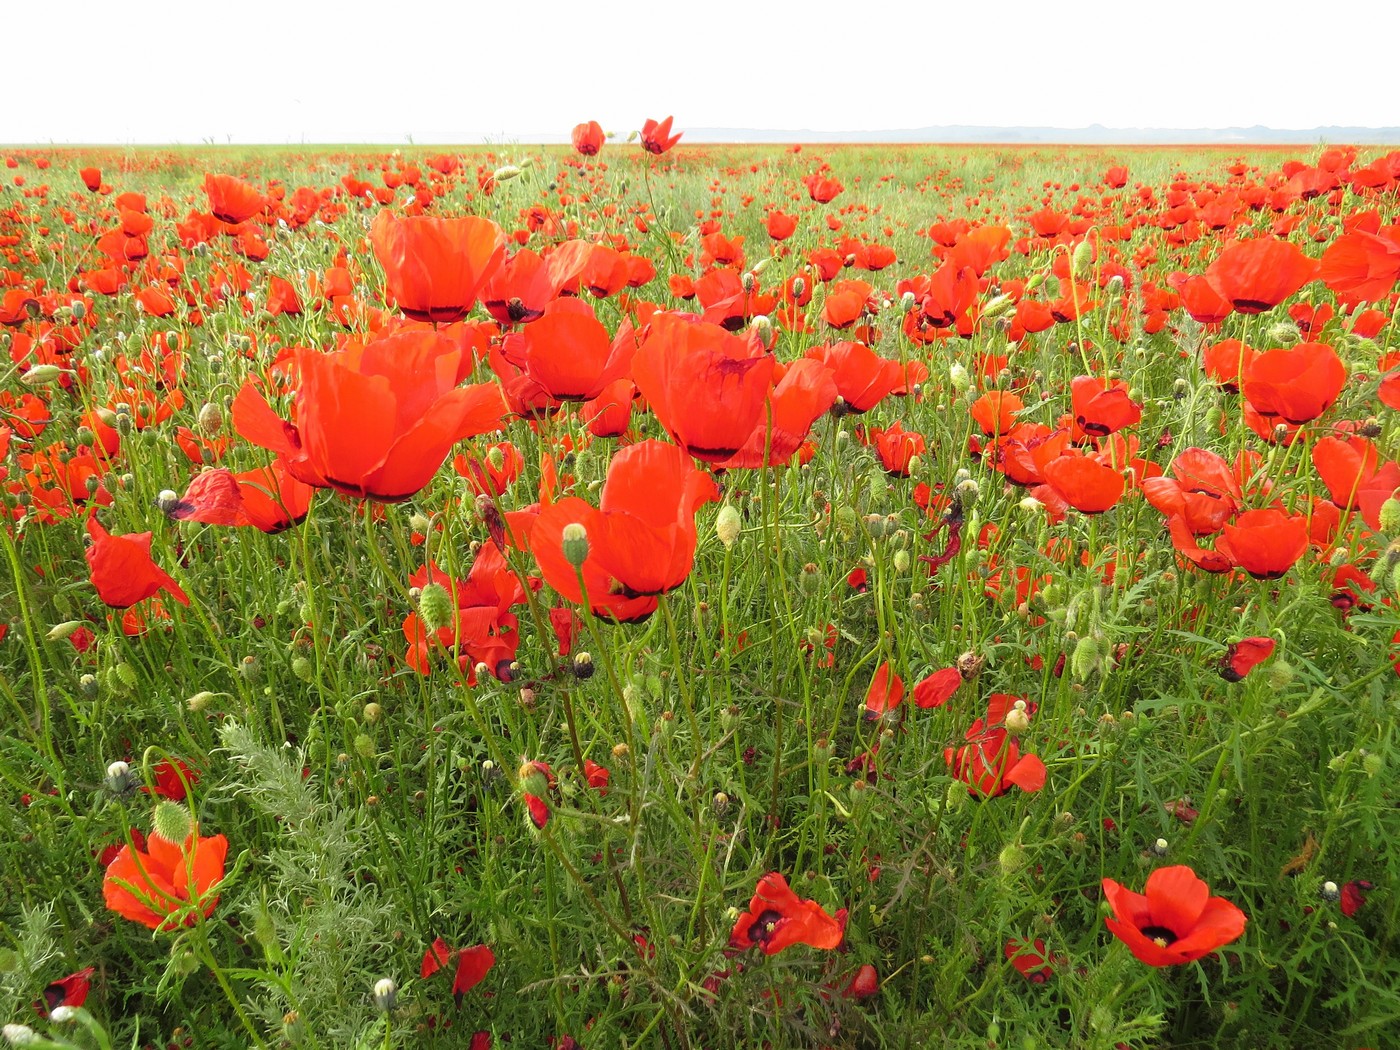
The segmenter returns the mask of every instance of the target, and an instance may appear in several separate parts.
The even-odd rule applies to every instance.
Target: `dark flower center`
[[[749,941],[765,945],[772,936],[783,917],[782,913],[773,909],[768,909],[761,913],[748,929],[747,934]]]
[[[1141,928],[1141,933],[1154,942],[1158,947],[1165,948],[1176,942],[1179,938],[1175,932],[1168,928],[1154,925]]]

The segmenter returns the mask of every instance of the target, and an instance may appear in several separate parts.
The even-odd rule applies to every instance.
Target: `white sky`
[[[786,0],[571,0],[322,0],[67,0],[9,0],[4,17],[0,142],[269,142],[477,143],[566,137],[574,124],[591,118],[623,136],[650,117],[675,116],[675,129],[710,127],[868,131],[944,125],[1166,127],[1400,125],[1391,47],[1400,25],[1397,0],[1342,0],[1325,6],[1233,0],[991,0],[954,2]]]

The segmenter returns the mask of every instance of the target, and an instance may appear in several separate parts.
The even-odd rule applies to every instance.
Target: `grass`
[[[586,165],[564,149],[500,148],[438,175],[427,162],[447,149],[20,149],[0,211],[12,288],[29,290],[37,308],[4,331],[14,364],[2,382],[0,482],[10,514],[0,578],[0,778],[9,801],[0,838],[0,998],[6,1017],[76,1046],[466,1046],[479,1031],[506,1045],[716,1047],[1383,1047],[1397,1045],[1395,726],[1395,536],[1349,512],[1278,580],[1201,573],[1174,551],[1159,512],[1134,488],[1105,513],[1051,516],[971,449],[986,440],[967,409],[986,389],[1017,390],[1023,421],[1057,425],[1076,375],[1121,378],[1142,410],[1137,455],[1165,469],[1187,447],[1261,457],[1245,502],[1304,511],[1333,495],[1311,464],[1317,440],[1361,426],[1386,460],[1400,444],[1395,412],[1377,399],[1378,356],[1395,342],[1394,320],[1364,339],[1341,313],[1311,338],[1336,347],[1351,380],[1293,445],[1266,442],[1243,424],[1241,400],[1201,372],[1201,347],[1230,336],[1264,349],[1298,341],[1290,305],[1334,301],[1320,282],[1258,316],[1232,314],[1211,334],[1178,307],[1150,332],[1143,289],[1207,267],[1226,234],[1152,221],[1230,186],[1283,184],[1282,163],[1318,157],[1270,150],[935,147],[686,147],[656,159],[613,143]],[[804,269],[806,252],[850,237],[892,245],[899,262],[865,278],[880,305],[861,320],[882,357],[928,366],[916,394],[891,395],[865,415],[823,414],[805,464],[718,472],[719,499],[697,508],[694,566],[642,624],[617,625],[560,596],[528,551],[508,550],[507,571],[522,588],[513,667],[467,675],[447,650],[421,675],[406,662],[405,617],[422,609],[409,577],[430,559],[459,581],[492,538],[478,494],[448,463],[409,501],[384,505],[318,491],[304,521],[280,533],[175,520],[159,510],[200,472],[185,448],[239,471],[272,459],[235,429],[233,400],[250,377],[269,378],[280,347],[332,348],[348,328],[316,300],[312,278],[344,265],[360,308],[383,308],[384,271],[364,238],[380,203],[354,198],[342,178],[372,182],[412,166],[435,188],[432,215],[484,214],[535,248],[571,237],[625,243],[656,266],[654,281],[590,303],[610,334],[645,301],[690,310],[668,290],[671,274],[702,275],[703,221],[737,237],[762,292],[799,273],[817,290],[801,326],[778,322],[773,352],[783,362],[845,337],[819,320],[830,290]],[[1065,291],[1072,267],[1099,306],[1015,343],[1006,324],[919,345],[906,332],[898,282],[936,268],[927,227],[959,218],[1010,226],[1013,242],[976,299],[1034,278]],[[150,834],[157,782],[230,849],[209,917],[156,933],[105,907],[103,850]],[[1151,870],[1186,864],[1249,917],[1243,937],[1183,967],[1146,967],[1105,929],[1104,878],[1141,892]],[[572,408],[535,424],[520,418],[455,448],[484,460],[493,441],[517,447],[523,471],[491,504],[513,512],[538,500],[547,462],[566,492],[596,506],[619,442],[592,436]],[[260,262],[236,254],[233,236],[185,247],[175,225],[207,207],[200,183],[216,169],[266,188],[327,190],[309,223],[252,222],[271,248]],[[148,629],[130,634],[90,583],[83,525],[95,503],[112,535],[152,533],[151,556],[190,596],[142,602]],[[1035,706],[1019,747],[1046,765],[1045,787],[978,798],[949,762],[997,693]],[[734,951],[727,946],[761,879],[771,871],[847,925],[841,950]],[[1396,222],[1396,197],[1343,191],[1231,217],[1258,234],[1295,215],[1291,236],[1314,258],[1366,207]],[[84,290],[123,191],[143,192],[155,225],[127,288],[109,297]],[[886,662],[910,689],[933,670],[959,666],[963,683],[946,705],[863,718],[870,682]],[[93,966],[82,1025],[42,1021],[31,1005],[51,981]],[[419,968],[435,937],[454,951],[487,944],[496,964],[456,1002],[455,957],[426,978]],[[861,436],[898,422],[928,443],[909,477],[889,473]],[[119,440],[46,507],[45,455],[69,464],[100,445],[102,421]],[[1217,673],[1229,643],[1271,637],[1275,652],[1239,683]],[[1084,221],[1080,232],[1015,246],[1045,207]],[[23,376],[71,328],[61,384],[26,385]],[[267,310],[269,274],[290,280],[308,306],[299,316]],[[1008,942],[1043,943],[1044,980],[1028,980],[1006,957]],[[819,207],[798,181],[825,162],[846,190]],[[1347,610],[1334,597],[1342,563],[1378,585]],[[175,294],[169,317],[138,310],[134,291],[157,281]],[[793,240],[771,243],[761,223],[768,205],[800,217]],[[578,614],[573,652],[561,654],[549,611]],[[658,418],[637,406],[629,439],[668,438]],[[957,497],[962,549],[931,574],[959,522],[937,502]],[[867,963],[879,977],[870,998],[843,995]],[[77,169],[98,164],[111,196],[84,191]],[[1130,167],[1129,186],[1107,191],[1101,177],[1114,162]],[[1323,884],[1350,892],[1373,887],[1349,915]],[[715,523],[732,506],[741,531],[725,544]],[[606,793],[588,782],[583,759],[609,769]],[[391,1009],[371,991],[383,977],[396,983]],[[1110,262],[1125,267],[1126,292],[1108,288]],[[347,330],[365,337],[373,316],[362,309]],[[537,828],[526,793],[550,810]],[[483,360],[468,381],[499,381]]]

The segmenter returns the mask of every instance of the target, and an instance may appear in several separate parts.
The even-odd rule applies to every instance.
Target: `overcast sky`
[[[689,1],[389,0],[305,3],[300,0],[71,0],[61,3],[10,0],[1,22],[5,38],[0,142],[215,143],[540,141],[591,118],[623,136],[647,118],[674,114],[676,130],[705,127],[865,131],[952,125],[1084,127],[1385,126],[1400,124],[1391,44],[1400,30],[1400,2],[1357,0],[1323,5],[1200,0],[1092,2],[1081,0],[827,3],[822,0]]]

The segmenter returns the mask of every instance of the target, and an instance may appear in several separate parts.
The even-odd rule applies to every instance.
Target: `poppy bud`
[[[261,668],[260,662],[256,656],[249,654],[242,659],[238,666],[238,672],[245,681],[256,682],[260,676]]]
[[[1005,728],[1012,736],[1017,736],[1023,733],[1029,728],[1030,720],[1024,701],[1018,700],[1013,708],[1007,712],[1004,721]]]
[[[1301,333],[1295,322],[1285,320],[1276,322],[1268,328],[1267,337],[1269,342],[1281,348],[1289,348],[1297,344],[1301,339]]]
[[[1324,882],[1320,888],[1320,894],[1324,900],[1331,902],[1335,902],[1340,899],[1340,887],[1333,881],[1329,880]]]
[[[108,766],[104,782],[109,791],[118,795],[124,794],[132,787],[133,779],[130,773],[130,765],[124,761],[115,761]]]
[[[204,711],[215,697],[215,693],[208,691],[202,691],[193,695],[187,699],[186,704],[187,708],[192,712],[197,713]]]
[[[97,696],[100,688],[100,684],[95,676],[91,674],[84,674],[79,680],[79,688],[85,698],[92,699]]]
[[[561,548],[565,559],[573,568],[580,569],[587,560],[589,553],[589,544],[587,531],[583,525],[577,522],[571,522],[563,527]]]
[[[1169,851],[1169,844],[1165,838],[1158,838],[1149,848],[1149,852],[1158,857],[1165,857]]]
[[[1074,678],[1082,680],[1086,679],[1099,667],[1103,653],[1098,639],[1088,636],[1079,638],[1071,658],[1071,670]]]
[[[1382,503],[1379,512],[1379,520],[1380,530],[1387,535],[1394,535],[1400,532],[1400,499],[1393,495]]]
[[[756,282],[755,275],[751,272],[744,272],[741,277],[741,287],[745,293],[751,293],[754,289]]]
[[[897,573],[904,574],[910,571],[911,563],[911,556],[908,550],[901,549],[896,551],[893,560],[893,565]]]
[[[715,524],[716,535],[727,549],[731,548],[741,533],[741,521],[739,511],[731,504],[725,504],[718,513]]]
[[[959,394],[966,394],[972,387],[970,376],[966,368],[960,364],[953,364],[949,370],[950,385]]]
[[[161,838],[170,843],[184,844],[194,832],[194,825],[190,812],[183,805],[169,800],[163,800],[156,806],[152,819],[152,834]]]
[[[47,385],[56,381],[65,374],[70,374],[64,369],[54,364],[40,364],[29,368],[20,378],[21,382],[28,386],[34,387]]]
[[[47,1045],[47,1041],[42,1039],[33,1029],[23,1024],[10,1023],[4,1025],[0,1032],[10,1045],[17,1047],[36,1045],[43,1043]]]
[[[1028,859],[1025,849],[1018,843],[1012,843],[1004,848],[999,854],[998,861],[1002,875],[1006,877],[1012,876],[1026,867]]]
[[[508,164],[500,167],[495,170],[492,177],[496,182],[505,182],[515,178],[522,174],[523,169],[520,166]]]
[[[179,503],[179,494],[170,489],[160,490],[154,501],[157,509],[164,515],[168,516],[175,510]]]
[[[773,326],[771,320],[765,315],[760,314],[754,316],[750,323],[750,327],[757,336],[761,344],[766,348],[771,347],[773,336]]]
[[[58,641],[67,639],[80,627],[84,625],[84,620],[70,620],[56,625],[49,630],[45,636],[47,641]]]
[[[1093,261],[1093,246],[1087,239],[1080,241],[1075,247],[1071,259],[1071,274],[1074,279],[1081,279],[1086,276]]]
[[[910,312],[915,308],[917,301],[915,295],[912,291],[905,291],[901,297],[900,304],[901,310],[906,313]]]
[[[435,582],[429,582],[422,588],[418,600],[419,614],[429,632],[434,633],[449,625],[452,619],[452,598],[442,584]]]
[[[804,293],[806,289],[806,285],[804,279],[799,276],[793,278],[790,285],[791,289],[792,297],[796,299],[800,298]]]
[[[71,314],[75,321],[82,321],[86,315],[86,304],[81,300],[74,300],[70,305]]]
[[[1384,760],[1381,755],[1374,753],[1367,753],[1362,760],[1362,768],[1369,778],[1373,778],[1384,769]]]
[[[380,1012],[387,1013],[394,1009],[396,1002],[397,989],[394,981],[389,978],[382,978],[373,985],[372,997],[374,1005]]]
[[[592,677],[595,672],[595,667],[591,655],[587,652],[579,652],[573,657],[572,670],[576,680],[586,680]]]

